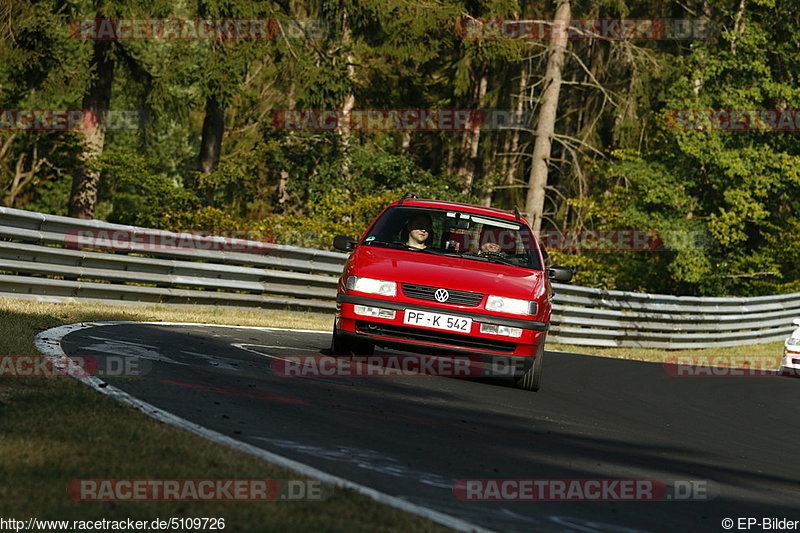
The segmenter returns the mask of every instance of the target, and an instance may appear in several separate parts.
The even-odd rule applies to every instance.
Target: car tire
[[[374,344],[364,341],[355,340],[344,336],[340,334],[334,328],[329,349],[330,356],[343,357],[347,357],[355,355],[370,356],[374,354]]]
[[[516,382],[516,387],[526,390],[534,392],[538,391],[540,387],[543,361],[544,348],[543,350],[543,343],[538,350],[533,363],[530,367]]]
[[[374,355],[375,345],[372,343],[364,341],[360,341],[355,344],[354,351],[354,355],[366,356],[370,356]]]

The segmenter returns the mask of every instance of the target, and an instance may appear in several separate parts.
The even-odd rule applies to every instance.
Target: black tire
[[[335,328],[332,333],[332,334],[328,355],[336,357],[347,356],[351,355],[350,348],[348,344],[346,339],[341,336],[337,334]]]
[[[543,363],[544,348],[543,350],[543,343],[538,350],[533,363],[530,367],[516,382],[516,387],[526,390],[534,392],[538,391],[540,387]]]
[[[353,355],[364,356],[370,356],[374,355],[375,345],[370,342],[362,340],[351,341],[352,351]]]
[[[337,357],[347,357],[357,355],[370,356],[374,354],[374,344],[368,342],[350,338],[339,334],[334,328],[329,349],[329,355]]]

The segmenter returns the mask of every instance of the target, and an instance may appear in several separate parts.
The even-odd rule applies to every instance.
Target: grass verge
[[[334,489],[331,498],[320,502],[75,502],[67,496],[66,488],[72,479],[302,479],[296,473],[158,422],[72,379],[0,378],[0,518],[26,520],[30,517],[53,520],[149,520],[176,517],[212,517],[225,519],[225,531],[261,532],[308,531],[448,531],[442,526],[382,504],[347,489]],[[312,329],[328,329],[332,321],[330,315],[273,311],[243,311],[152,308],[128,308],[80,304],[52,304],[0,299],[0,355],[28,355],[37,353],[32,342],[37,332],[61,324],[101,320],[132,320],[202,322],[260,326],[287,326]]]

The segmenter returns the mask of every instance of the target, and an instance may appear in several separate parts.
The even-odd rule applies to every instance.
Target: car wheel
[[[516,386],[522,389],[535,392],[540,388],[543,360],[544,348],[543,350],[543,343],[538,350],[533,363],[530,367],[516,382]]]
[[[374,355],[375,345],[372,343],[364,341],[361,341],[356,343],[354,350],[354,355],[369,356]]]
[[[333,329],[329,351],[329,355],[336,357],[346,357],[352,355],[352,347],[349,339],[339,334],[335,328]]]
[[[356,355],[370,356],[374,354],[374,344],[365,341],[361,341],[349,338],[339,334],[334,328],[329,349],[330,356],[345,357]]]

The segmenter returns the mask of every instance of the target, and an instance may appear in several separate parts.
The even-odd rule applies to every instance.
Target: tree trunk
[[[491,175],[493,170],[496,170],[497,153],[502,151],[505,152],[508,148],[507,136],[502,134],[507,132],[497,132],[492,138],[493,149],[490,156],[486,156],[482,158],[482,165],[481,174],[485,180]],[[494,184],[488,184],[481,190],[481,205],[491,208],[495,189]]]
[[[71,217],[87,219],[93,218],[97,201],[97,193],[100,176],[100,171],[89,168],[88,164],[90,160],[102,154],[105,136],[108,110],[109,110],[115,63],[111,50],[111,40],[95,40],[93,47],[93,54],[91,68],[95,71],[82,102],[83,111],[93,115],[93,125],[85,124],[83,150],[79,157],[80,161],[73,171],[73,180],[68,212]]]
[[[478,122],[471,130],[465,130],[463,138],[463,147],[466,152],[462,165],[457,174],[463,179],[464,194],[471,194],[475,179],[476,169],[481,136],[481,126]],[[485,99],[488,83],[488,78],[486,74],[482,74],[476,89],[473,101],[476,103],[478,110],[483,111],[485,106]]]
[[[702,89],[704,81],[700,76],[693,79],[693,93],[698,97]],[[703,1],[702,6],[702,12],[704,17],[709,20],[712,20],[713,13],[708,1]],[[741,28],[741,19],[738,15],[739,13],[743,14],[744,7],[744,0],[741,0],[739,7],[739,11],[737,14],[737,19],[734,25],[734,29]],[[731,50],[735,53],[736,36],[731,42]],[[705,65],[702,62],[699,66],[701,67],[700,71],[704,70]]]
[[[401,144],[400,153],[403,155],[407,155],[411,144],[412,134],[411,130],[407,129],[402,132],[401,137]]]
[[[203,124],[201,141],[198,164],[198,170],[205,174],[211,173],[217,166],[220,160],[222,140],[225,128],[225,108],[220,104],[216,96],[212,95],[206,99],[205,116]]]
[[[548,49],[548,60],[541,99],[540,111],[536,133],[526,199],[526,213],[534,231],[541,230],[548,173],[548,162],[550,157],[552,140],[554,133],[561,82],[562,70],[567,42],[566,22],[571,18],[570,0],[560,0],[557,6],[555,17],[555,23],[564,25],[554,26],[553,34]]]
[[[287,208],[288,202],[290,198],[289,191],[290,179],[290,175],[288,170],[284,168],[280,172],[280,176],[277,191],[277,201],[279,212],[285,213]],[[295,96],[296,86],[293,81],[289,86],[286,109],[294,109],[296,105],[296,101]]]
[[[350,84],[347,92],[344,97],[341,114],[343,118],[343,124],[349,124],[349,116],[355,106],[355,96],[353,90],[356,75],[355,70],[355,60],[350,47],[352,42],[352,38],[349,21],[347,13],[344,13],[342,21],[342,46],[347,52],[345,56],[347,77]],[[349,184],[350,180],[350,167],[351,157],[350,153],[351,135],[347,125],[339,129],[343,153],[341,171],[345,184]]]
[[[732,53],[735,55],[738,43],[745,30],[745,24],[743,21],[746,4],[745,0],[740,0],[739,6],[738,6],[734,21],[734,35],[731,41],[730,48]]]
[[[520,127],[515,127],[510,133],[510,138],[507,136],[508,145],[504,152],[508,154],[504,159],[505,163],[504,167],[503,184],[507,186],[513,186],[518,174],[521,160],[519,152],[520,148]],[[515,111],[517,119],[527,124],[522,118],[525,110],[528,73],[528,68],[527,64],[523,64],[520,74]],[[512,193],[511,196],[516,197],[517,195]]]

